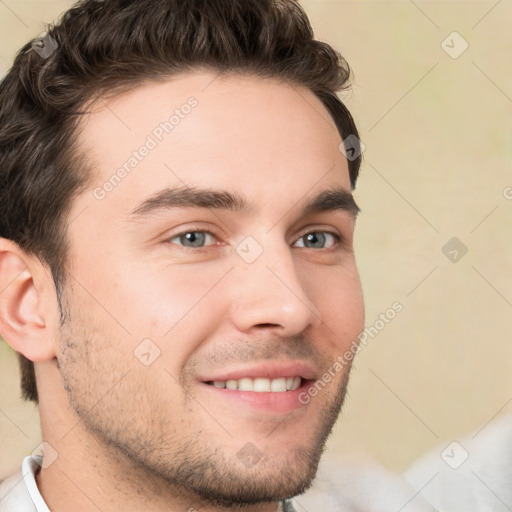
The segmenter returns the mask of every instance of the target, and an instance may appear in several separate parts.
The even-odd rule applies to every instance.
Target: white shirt
[[[417,461],[405,475],[406,480],[429,502],[440,512],[476,511],[481,512],[510,512],[512,508],[512,414],[508,413],[501,416],[468,436],[445,443]]]
[[[28,456],[23,460],[21,472],[5,480],[0,483],[0,512],[50,512],[38,489],[35,476],[41,465],[42,461],[42,456]]]

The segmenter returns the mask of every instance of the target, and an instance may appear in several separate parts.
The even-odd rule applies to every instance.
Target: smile
[[[226,380],[220,380],[208,381],[205,383],[215,387],[223,389],[258,392],[280,392],[293,391],[300,387],[302,380],[300,376],[295,376],[293,377],[281,377],[272,379],[259,377],[255,378],[248,377],[244,377],[237,380],[232,379]]]

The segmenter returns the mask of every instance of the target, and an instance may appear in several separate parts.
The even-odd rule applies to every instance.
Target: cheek
[[[131,335],[132,339],[141,340],[148,338],[154,341],[164,353],[164,348],[172,345],[173,357],[179,361],[178,354],[182,354],[182,359],[188,356],[216,328],[216,324],[222,319],[225,301],[221,292],[222,287],[218,285],[226,273],[223,269],[201,264],[201,270],[191,265],[161,267],[157,266],[130,269],[129,279],[118,276],[109,293],[108,302],[113,305],[114,311],[123,321]]]
[[[175,411],[183,390],[174,376],[179,374],[175,368],[183,358],[171,347],[173,339],[166,345],[155,337],[155,346],[141,343],[141,336],[134,332],[128,334],[87,295],[75,294],[69,308],[70,320],[61,328],[58,359],[61,373],[71,406],[89,426],[114,435],[109,429],[117,424],[114,417],[129,418],[136,424],[136,418],[158,417],[158,411],[164,410]],[[156,357],[154,346],[158,347],[160,354]],[[142,423],[141,429],[148,427]]]
[[[118,325],[113,326],[111,320],[99,306],[88,296],[75,293],[71,303],[67,302],[69,316],[67,321],[61,328],[59,334],[59,347],[57,355],[59,370],[68,394],[68,398],[74,410],[80,415],[86,414],[99,400],[107,395],[109,391],[122,381],[124,375],[131,370],[132,362],[131,352],[126,343],[126,334],[121,335]]]
[[[323,321],[333,335],[336,348],[341,349],[351,344],[364,328],[364,304],[359,276],[355,264],[347,268],[337,268],[317,279],[313,299]]]

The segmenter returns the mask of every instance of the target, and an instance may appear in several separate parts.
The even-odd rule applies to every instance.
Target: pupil
[[[191,246],[194,247],[199,247],[203,245],[204,241],[204,235],[203,233],[193,232],[189,232],[184,235],[184,238],[187,243],[185,245]]]
[[[318,246],[322,247],[325,241],[325,235],[321,233],[311,233],[307,235],[307,242],[310,243],[310,246],[318,247]]]

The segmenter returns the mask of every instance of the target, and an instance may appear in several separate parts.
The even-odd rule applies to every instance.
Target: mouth
[[[211,375],[204,375],[199,380],[202,389],[213,403],[231,408],[237,413],[242,412],[244,407],[263,412],[277,414],[285,414],[300,408],[304,409],[308,408],[309,401],[307,397],[309,388],[315,381],[318,371],[307,363],[295,361],[280,362],[276,361],[256,364]]]
[[[299,376],[291,377],[278,377],[273,379],[260,377],[243,377],[239,379],[215,380],[206,381],[205,384],[212,386],[219,389],[238,390],[247,392],[262,393],[270,392],[277,393],[282,393],[296,390],[304,384],[306,380]]]

